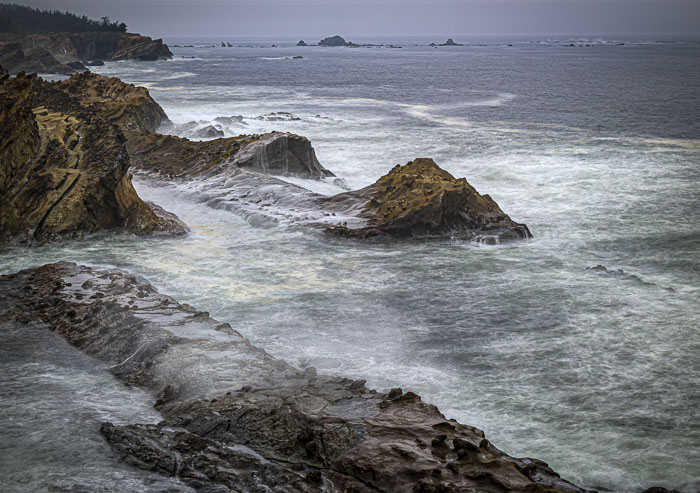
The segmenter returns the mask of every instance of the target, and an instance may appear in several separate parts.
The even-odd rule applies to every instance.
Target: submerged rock
[[[510,457],[490,443],[481,430],[445,418],[435,406],[423,402],[419,395],[396,388],[387,393],[367,389],[364,381],[317,374],[313,367],[301,371],[257,348],[232,328],[191,307],[159,293],[145,280],[117,272],[101,271],[68,263],[57,263],[0,277],[0,318],[17,324],[36,319],[82,350],[110,365],[110,369],[122,382],[148,389],[164,418],[159,424],[102,425],[101,432],[123,460],[134,466],[179,479],[200,491],[359,492],[511,492],[574,493],[586,491],[564,480],[545,463],[536,459]]]
[[[124,138],[119,128],[108,121],[85,112],[75,113],[58,111],[41,106],[35,108],[31,90],[36,78],[21,74],[13,79],[6,74],[0,77],[0,242],[37,243],[81,236],[85,233],[116,229],[138,234],[183,234],[187,229],[177,218],[142,201],[135,192],[128,172],[129,160],[124,143]]]
[[[402,237],[429,236],[466,233],[485,242],[498,242],[503,240],[528,238],[532,236],[526,225],[513,222],[488,195],[480,195],[464,178],[456,179],[430,159],[422,158],[410,162],[403,166],[398,165],[372,185],[360,190],[338,194],[324,201],[324,209],[346,215],[359,210],[358,216],[367,219],[366,225],[359,227],[335,226],[328,231],[345,236],[363,238],[379,235],[388,235]]]

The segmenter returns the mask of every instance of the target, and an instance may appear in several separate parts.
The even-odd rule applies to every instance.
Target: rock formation
[[[34,105],[70,113],[76,113],[87,111],[93,116],[106,119],[118,125],[125,131],[138,129],[155,130],[167,119],[165,112],[151,97],[147,89],[122,82],[120,79],[106,77],[88,72],[74,75],[64,81],[50,82],[34,77]]]
[[[304,40],[300,40],[297,44],[296,46],[303,47],[309,46],[308,45]]]
[[[439,45],[440,46],[463,46],[463,44],[456,43],[452,38],[448,38],[446,42]]]
[[[36,105],[32,98],[32,87],[37,79],[20,74],[14,79],[5,74],[0,77],[0,242],[41,243],[67,237],[72,238],[96,231],[117,229],[137,234],[183,233],[187,229],[177,218],[154,205],[143,202],[133,188],[128,170],[129,160],[121,130],[107,120],[83,111],[68,111]],[[66,102],[65,107],[74,107],[75,103]]]
[[[359,46],[352,42],[349,42],[340,36],[336,35],[334,36],[325,38],[321,40],[318,44],[320,46],[330,47],[345,46]]]
[[[529,238],[531,235],[526,225],[516,223],[510,219],[488,195],[480,195],[464,178],[456,179],[430,159],[420,158],[402,166],[398,165],[372,185],[360,190],[339,194],[324,201],[324,209],[344,215],[362,209],[358,216],[367,219],[366,225],[353,228],[342,226],[331,228],[331,232],[347,236],[363,238],[382,234],[401,237],[412,236],[427,236],[468,233],[487,242],[496,242],[509,239]]]
[[[202,142],[144,131],[126,132],[128,150],[135,168],[169,177],[195,179],[214,176],[224,177],[239,170],[255,171],[268,174],[316,179],[335,176],[320,164],[308,139],[294,134],[277,132],[260,135],[245,135],[229,138],[223,138]]]
[[[435,406],[423,402],[419,395],[396,388],[387,393],[367,389],[365,382],[317,374],[313,367],[301,371],[257,348],[230,327],[189,306],[157,293],[148,282],[122,273],[101,271],[61,262],[0,277],[0,318],[18,324],[40,324],[54,331],[85,352],[107,363],[119,380],[150,390],[165,420],[157,424],[102,425],[101,432],[120,457],[133,466],[175,477],[201,491],[358,492],[512,492],[573,493],[586,491],[566,481],[540,460],[510,457],[490,443],[481,430],[445,418]]]
[[[161,39],[154,40],[149,37],[136,34],[109,32],[87,32],[83,33],[19,34],[0,33],[0,63],[11,73],[25,72],[56,73],[66,74],[86,69],[80,62],[102,60],[110,61],[131,59],[140,60],[155,60],[172,58],[172,54]]]

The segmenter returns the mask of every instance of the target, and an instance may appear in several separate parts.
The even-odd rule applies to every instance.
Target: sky
[[[656,34],[700,36],[700,0],[368,0],[29,0],[2,0],[45,9],[65,10],[95,18],[107,15],[113,20],[124,21],[129,27],[129,31],[157,37],[247,37],[256,38],[279,37],[303,38],[313,43],[322,37],[339,34],[351,40],[353,36],[436,36],[437,41],[447,37],[477,37],[481,35],[553,35]]]

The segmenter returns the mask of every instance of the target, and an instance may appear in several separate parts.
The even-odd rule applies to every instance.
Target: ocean
[[[427,47],[444,39],[352,39],[356,42],[402,46],[350,48],[297,47],[290,39],[165,39],[175,56],[171,61],[107,63],[94,71],[146,87],[174,122],[162,131],[196,139],[204,128],[226,136],[281,130],[309,137],[321,163],[353,189],[369,185],[390,169],[418,157],[430,157],[456,177],[465,177],[481,194],[489,194],[513,220],[528,224],[534,239],[492,246],[453,239],[361,243],[283,227],[256,228],[229,211],[212,209],[197,200],[197,190],[186,184],[165,184],[137,175],[134,181],[139,195],[176,213],[193,231],[185,238],[163,240],[101,235],[34,249],[11,248],[0,253],[0,274],[61,259],[125,270],[147,277],[159,290],[227,322],[253,342],[294,365],[366,380],[371,388],[412,390],[439,407],[447,416],[483,429],[492,443],[513,456],[541,458],[570,482],[603,491],[636,492],[653,485],[691,492],[700,490],[700,59],[700,41],[642,40],[609,36],[595,39],[474,39],[459,47]],[[63,357],[50,356],[56,343],[37,333],[29,344],[5,330],[3,345],[0,420],[13,423],[0,450],[5,459],[21,448],[32,475],[0,460],[0,472],[19,491],[80,486],[88,491],[111,491],[126,479],[143,491],[189,490],[178,483],[162,483],[119,465],[97,433],[100,421],[158,421],[146,395],[120,386],[72,347],[60,347]],[[59,441],[51,450],[38,452],[40,437],[71,421],[88,424],[82,442]],[[289,180],[326,195],[343,191],[336,181]],[[69,463],[100,456],[95,468],[69,468]]]

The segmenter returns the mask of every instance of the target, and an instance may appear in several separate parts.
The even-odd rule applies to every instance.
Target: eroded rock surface
[[[177,234],[185,232],[186,228],[175,216],[142,201],[135,192],[128,172],[129,160],[120,129],[103,118],[96,117],[87,112],[69,112],[35,106],[32,95],[32,86],[36,78],[22,75],[12,78],[5,74],[0,77],[0,242],[41,243],[67,237],[72,238],[99,231],[117,229],[137,234]]]
[[[128,84],[115,77],[111,78],[87,72],[74,75],[63,81],[51,82],[38,78],[33,78],[34,106],[41,106],[66,113],[76,114],[86,112],[93,117],[104,118],[120,126],[124,131],[135,130],[156,130],[167,118],[165,112],[152,98],[146,88]]]
[[[445,418],[436,407],[423,402],[418,395],[395,388],[386,394],[365,388],[365,382],[318,374],[312,367],[300,371],[254,346],[231,327],[155,291],[147,281],[123,273],[95,270],[69,263],[57,263],[0,277],[0,318],[20,324],[37,319],[82,350],[112,365],[111,371],[124,382],[150,389],[165,420],[157,424],[103,425],[101,431],[115,450],[130,464],[168,476],[177,476],[191,486],[209,491],[348,492],[585,492],[562,478],[540,460],[512,458],[492,445],[480,430]]]
[[[308,139],[291,133],[275,132],[259,135],[244,135],[236,137],[215,139],[208,141],[193,141],[183,138],[143,131],[126,133],[127,146],[135,168],[169,177],[186,177],[195,179],[219,175],[224,176],[235,173],[239,170],[254,171],[267,174],[315,179],[334,176],[331,172],[321,166]]]
[[[402,166],[398,165],[372,185],[360,190],[343,193],[324,200],[324,208],[344,215],[357,211],[357,216],[368,219],[366,225],[358,227],[339,226],[331,229],[331,232],[345,236],[364,238],[383,234],[400,237],[411,236],[432,236],[450,234],[468,233],[485,241],[495,242],[504,240],[528,238],[532,236],[526,225],[516,223],[500,209],[496,202],[487,195],[481,195],[463,178],[457,179],[441,168],[432,159],[419,158]]]

